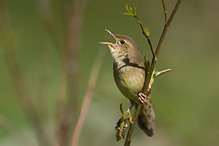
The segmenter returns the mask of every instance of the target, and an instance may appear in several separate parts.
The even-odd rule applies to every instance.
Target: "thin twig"
[[[142,30],[143,35],[147,38],[149,44],[153,57],[155,56],[155,53],[154,53],[151,41],[149,37],[150,36],[146,34],[143,26],[140,20],[137,16],[136,14],[134,17],[134,19],[135,17]]]
[[[130,127],[126,138],[124,146],[130,146],[131,141],[131,137],[136,123],[137,119],[142,107],[142,104],[138,104],[138,105],[135,112],[134,117],[132,120],[132,123],[130,123]]]
[[[163,7],[164,11],[165,19],[165,24],[166,24],[168,19],[167,14],[167,12],[165,2],[166,1],[162,0]]]
[[[64,111],[64,106],[66,94],[66,72],[65,74],[64,70],[63,68],[61,75],[61,80],[59,92],[58,105],[57,109],[58,119],[57,117],[58,121],[57,125],[58,129],[58,137],[57,146],[61,146],[63,142],[62,123],[62,118]]]
[[[163,31],[158,44],[156,50],[155,54],[156,56],[157,57],[158,57],[159,51],[161,47],[163,41],[165,37],[167,30],[171,23],[179,7],[182,0],[178,0],[177,4],[176,4],[174,9],[171,14],[165,26],[164,27]]]
[[[152,75],[155,68],[155,65],[157,61],[159,52],[161,46],[167,31],[167,29],[172,21],[173,18],[181,2],[181,0],[178,0],[177,4],[175,6],[174,10],[172,12],[170,17],[165,25],[159,41],[157,47],[155,54],[155,57],[153,57],[151,66],[149,72],[149,74],[147,76],[146,81],[143,88],[142,92],[146,95],[148,96],[150,93],[150,91],[149,86]],[[137,120],[137,119],[142,107],[142,104],[138,104],[133,120],[133,124],[131,124],[126,138],[125,145],[125,146],[129,146],[131,142],[131,138],[135,124]]]
[[[7,2],[3,0],[4,1],[0,1],[0,8],[1,14],[0,12],[1,26],[0,30],[1,29],[3,33],[4,47],[6,61],[8,69],[12,79],[12,81],[14,85],[18,100],[26,115],[28,119],[31,123],[33,125],[36,136],[40,145],[45,146],[50,145],[47,137],[44,131],[42,122],[40,118],[39,114],[34,106],[33,102],[31,101],[31,97],[25,84],[22,72],[21,73],[20,67],[16,59],[16,55],[13,49],[14,49],[12,37],[11,33],[13,32],[10,21],[9,19],[10,19],[8,12],[8,7]]]
[[[28,90],[25,85],[22,73],[15,57],[14,51],[12,49],[14,48],[9,48],[12,46],[5,46],[6,57],[7,63],[8,68],[11,75],[20,104],[22,107],[28,118],[31,122],[31,124],[33,124],[36,134],[37,137],[39,141],[40,145],[44,146],[49,145],[48,143],[48,139],[45,134],[41,120],[39,116],[39,114],[35,108],[31,100],[31,96],[29,94]]]
[[[62,146],[67,145],[71,142],[71,134],[73,127],[74,129],[76,119],[77,117],[78,106],[79,90],[80,85],[79,84],[79,58],[80,38],[81,30],[83,19],[84,10],[86,5],[86,0],[82,0],[80,1],[68,1],[64,2],[63,6],[69,5],[68,6],[70,7],[71,11],[70,16],[68,20],[68,23],[66,35],[66,41],[64,53],[63,58],[63,73],[62,78],[65,85],[68,90],[68,97],[69,98],[65,97],[66,93],[59,97],[59,101],[61,101],[58,106],[58,114],[59,112],[58,119],[58,124],[59,129],[58,136],[58,146]],[[65,13],[64,13],[63,15],[70,15]],[[68,12],[70,11],[66,11],[64,12]],[[64,92],[66,92],[66,89],[65,90]]]
[[[79,139],[84,122],[90,105],[94,92],[95,88],[96,88],[96,84],[100,70],[103,60],[105,54],[105,50],[104,50],[101,48],[100,48],[97,56],[92,68],[89,79],[87,88],[82,105],[80,114],[74,131],[72,142],[72,146],[78,146]]]

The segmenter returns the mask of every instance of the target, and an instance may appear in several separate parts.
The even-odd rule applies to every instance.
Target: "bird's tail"
[[[138,117],[138,124],[141,129],[149,136],[151,136],[149,137],[153,136],[155,129],[155,114],[153,109],[151,100],[150,99],[148,104],[148,102],[143,104],[142,109],[140,112],[139,116]]]

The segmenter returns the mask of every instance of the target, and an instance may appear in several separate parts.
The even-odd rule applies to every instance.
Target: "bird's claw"
[[[143,104],[148,102],[148,97],[144,94],[142,92],[140,93],[139,94],[139,101]]]

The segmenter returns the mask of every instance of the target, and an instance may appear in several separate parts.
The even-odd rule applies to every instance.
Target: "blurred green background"
[[[211,0],[187,1],[183,0],[181,5],[168,31],[162,47],[157,65],[158,70],[169,68],[173,69],[173,71],[158,78],[155,82],[152,89],[152,96],[153,104],[156,115],[156,134],[151,138],[147,137],[136,125],[133,136],[132,145],[137,146],[149,145],[152,146],[192,146],[197,145],[202,146],[209,145],[214,146],[218,145],[219,131],[219,100],[218,96],[219,52],[218,44],[219,24],[218,9],[219,1]],[[48,139],[52,142],[51,146],[56,144],[57,102],[61,80],[62,62],[60,55],[60,51],[65,43],[66,24],[63,22],[64,18],[61,14],[61,0],[51,0],[47,3],[51,9],[52,15],[57,21],[57,33],[51,35],[59,35],[61,42],[53,42],[45,26],[42,19],[43,8],[42,1],[18,0],[20,1],[8,0],[8,9],[12,32],[13,40],[13,48],[24,79],[25,84],[39,112],[44,115],[42,117]],[[80,76],[80,87],[78,109],[79,110],[85,93],[90,72],[98,51],[101,45],[96,42],[103,41],[115,41],[104,29],[108,29],[115,33],[127,35],[134,39],[140,48],[142,59],[145,54],[151,59],[151,54],[146,40],[142,34],[140,28],[132,17],[122,15],[125,10],[125,4],[129,4],[137,7],[137,13],[143,24],[149,28],[153,45],[155,49],[164,25],[164,15],[161,1],[143,0],[134,1],[128,0],[113,0],[109,1],[99,0],[88,0],[85,7],[80,40],[79,62]],[[117,88],[113,80],[112,67],[113,60],[107,47],[104,46],[106,53],[97,83],[95,93],[88,112],[79,142],[79,146],[114,145],[123,145],[124,140],[116,142],[114,129],[116,121],[120,118],[119,106],[121,102],[127,108],[129,105],[129,101],[123,97]],[[31,125],[20,105],[14,87],[13,82],[6,64],[6,60],[4,48],[4,38],[0,35],[0,120],[0,145],[3,146],[39,145],[35,136]],[[169,15],[177,0],[166,0],[167,10]],[[60,49],[54,43],[59,43]],[[38,99],[39,96],[44,98]]]

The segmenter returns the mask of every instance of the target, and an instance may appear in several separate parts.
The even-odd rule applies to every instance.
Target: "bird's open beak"
[[[113,45],[113,43],[107,42],[98,42],[101,44],[109,45]]]
[[[101,44],[109,45],[113,45],[115,43],[105,42],[98,42]],[[115,35],[110,31],[107,29],[105,29],[106,31],[116,39]]]

